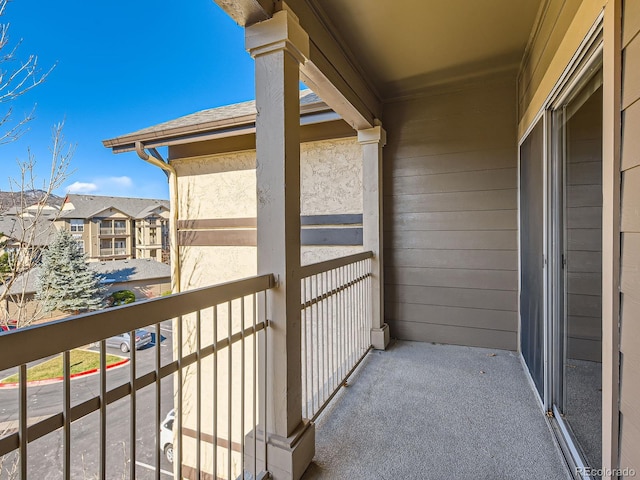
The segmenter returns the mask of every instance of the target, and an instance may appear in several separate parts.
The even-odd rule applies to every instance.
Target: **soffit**
[[[384,98],[401,95],[429,86],[482,73],[517,67],[522,57],[534,23],[541,0],[447,0],[396,0],[389,2],[366,0],[309,0],[356,63],[364,70],[364,74]]]

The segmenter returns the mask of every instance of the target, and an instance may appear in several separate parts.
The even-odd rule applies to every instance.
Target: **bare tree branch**
[[[9,33],[10,23],[0,23],[0,103],[8,103],[23,95],[44,82],[56,65],[42,71],[38,63],[38,56],[30,55],[24,60],[18,59],[18,50],[23,40],[21,40],[11,47]],[[0,114],[0,145],[16,140],[25,132],[27,123],[33,119],[33,111],[27,114],[13,125],[13,110],[10,105],[4,114]],[[0,19],[4,14],[9,0],[0,0]]]

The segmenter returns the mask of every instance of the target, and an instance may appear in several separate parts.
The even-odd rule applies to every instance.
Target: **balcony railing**
[[[15,468],[16,478],[35,478],[52,474],[62,478],[147,478],[140,469],[156,478],[170,474],[176,478],[257,478],[267,470],[266,428],[268,376],[275,373],[266,371],[268,322],[262,317],[267,310],[267,291],[274,286],[273,275],[265,275],[17,330],[0,336],[0,373],[17,373],[13,409],[3,396],[0,423],[0,479],[8,467]],[[302,415],[315,420],[370,349],[371,251],[358,254],[301,267],[301,297]],[[135,339],[139,328],[149,327],[155,338],[150,346],[125,356],[126,368],[107,369],[107,343],[123,332]],[[60,358],[63,372],[55,386],[36,387],[28,382],[28,367],[50,357]],[[75,379],[71,372],[71,350],[94,344],[100,362],[94,376]],[[162,450],[169,441],[175,449],[173,466],[167,466]],[[119,445],[120,458],[114,461],[114,445]]]
[[[143,471],[157,479],[168,472],[161,462],[163,414],[174,408],[173,433],[168,434],[175,451],[173,470],[174,477],[234,479],[240,476],[257,478],[263,467],[257,459],[266,459],[266,446],[254,432],[265,430],[257,424],[266,417],[264,394],[266,376],[261,366],[267,353],[267,322],[259,316],[268,309],[266,291],[274,286],[273,275],[262,275],[238,281],[77,316],[0,335],[0,372],[17,371],[16,411],[6,419],[9,403],[4,401],[1,425],[15,424],[0,432],[0,479],[12,468],[22,480],[52,475],[61,478],[145,478]],[[127,331],[132,339],[141,334],[136,330],[150,325],[154,336],[153,345],[137,352],[131,347],[127,367],[117,370],[107,369],[107,341]],[[63,373],[56,386],[48,386],[48,397],[37,398],[42,387],[35,388],[27,382],[28,365],[52,356],[62,357]],[[70,352],[75,349],[97,344],[100,366],[93,377],[72,378]],[[160,344],[170,335],[173,349],[163,349]],[[256,453],[246,465],[245,448]],[[113,456],[118,448],[124,458],[114,462]],[[59,456],[56,466],[41,464]],[[54,410],[43,416],[44,402]],[[124,437],[113,440],[111,432],[116,430]],[[84,439],[73,438],[83,432]]]
[[[370,317],[371,265],[372,251],[357,254],[302,267],[301,293],[302,297],[302,395],[303,417],[315,420],[371,348],[370,339]]]
[[[100,227],[100,235],[126,235],[127,233],[126,227],[122,228]]]

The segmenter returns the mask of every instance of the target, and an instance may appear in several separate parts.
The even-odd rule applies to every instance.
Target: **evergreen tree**
[[[8,274],[12,272],[12,267],[9,255],[8,253],[4,253],[0,255],[0,280],[4,274]]]
[[[93,271],[89,269],[84,254],[80,251],[78,243],[74,240],[70,232],[63,230],[58,232],[54,240],[44,254],[39,279],[37,298],[43,302],[44,311],[59,310],[65,312],[73,313],[81,311],[101,309],[103,302],[104,289],[100,284],[100,277]]]

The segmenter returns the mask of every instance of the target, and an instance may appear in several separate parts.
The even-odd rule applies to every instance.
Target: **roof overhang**
[[[145,148],[153,148],[179,145],[251,134],[255,133],[256,113],[228,119],[202,123],[195,125],[163,129],[151,132],[130,134],[103,141],[104,147],[111,148],[114,153],[134,151],[136,142],[141,142]],[[319,103],[301,105],[300,112],[300,126],[319,124],[338,120],[342,118],[324,103]]]

